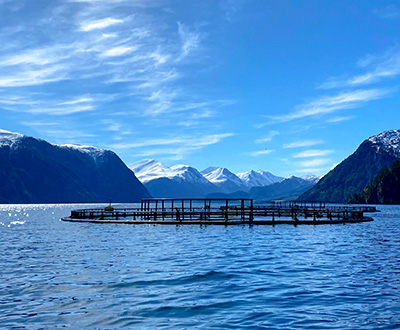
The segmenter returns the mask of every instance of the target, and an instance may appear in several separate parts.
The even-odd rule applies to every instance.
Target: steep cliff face
[[[368,184],[362,193],[356,194],[351,197],[348,201],[350,203],[373,204],[400,204],[400,160],[396,160],[392,165],[381,170],[379,174],[375,178],[375,179]]]
[[[92,147],[72,145],[57,146],[39,139],[5,131],[0,131],[0,203],[71,203],[94,202],[136,202],[145,197],[150,197],[146,189],[115,153],[111,151]]]
[[[400,158],[400,130],[391,130],[372,137],[361,143],[357,150],[322,178],[315,187],[306,192],[299,197],[299,200],[314,201],[321,200],[329,202],[344,202],[351,196],[362,191],[370,181],[374,179],[382,169],[390,165],[396,160]]]

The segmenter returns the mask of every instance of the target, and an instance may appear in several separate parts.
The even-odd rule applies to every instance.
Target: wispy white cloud
[[[329,79],[317,87],[321,89],[327,89],[347,87],[356,87],[369,84],[376,83],[384,79],[393,78],[400,75],[400,50],[396,47],[389,50],[381,56],[374,56],[369,54],[359,61],[358,65],[366,70],[364,73],[350,76],[351,77],[339,78],[335,77]]]
[[[8,87],[6,88],[14,87],[29,86],[42,85],[47,83],[56,82],[67,79],[67,74],[62,66],[51,66],[46,68],[40,69],[16,70],[15,72],[11,72],[7,74],[0,75],[0,87]]]
[[[93,98],[86,95],[68,99],[62,99],[48,98],[43,98],[44,95],[34,95],[12,95],[8,98],[4,99],[0,98],[0,107],[4,110],[34,114],[42,114],[60,116],[91,111],[95,110],[98,102]],[[99,100],[101,100],[102,96],[98,94]]]
[[[107,133],[110,142],[114,138],[120,150],[128,152],[132,149],[138,152],[149,152],[162,149],[173,157],[186,155],[227,138],[234,133],[224,133],[223,125],[213,120],[212,125],[213,133],[198,134],[192,135],[191,131],[196,125],[196,131],[203,133],[207,123],[235,101],[214,96],[199,89],[185,79],[202,61],[202,57],[207,51],[207,24],[197,24],[190,22],[177,22],[170,13],[161,16],[157,10],[149,12],[145,9],[152,6],[163,10],[166,2],[157,0],[65,0],[46,3],[44,10],[40,7],[28,21],[1,31],[0,39],[5,46],[0,52],[0,106],[2,110],[13,111],[12,115],[26,122],[28,117],[37,123],[49,117],[53,123],[63,122],[84,139],[82,127],[88,124],[83,121],[75,121],[74,118],[118,118],[112,122],[105,123],[100,119],[101,124],[88,131]],[[172,139],[148,138],[130,143],[133,132],[141,130],[143,126],[150,129],[143,134],[159,137],[172,131],[177,137]],[[48,125],[48,136],[62,138],[64,131]],[[132,123],[128,130],[123,120],[128,120]],[[41,91],[39,95],[34,95],[34,91]],[[160,127],[159,131],[153,127]]]
[[[189,31],[188,27],[179,22],[178,23],[178,31],[181,41],[182,46],[181,44],[182,53],[180,58],[184,57],[188,55],[193,51],[199,47],[200,39],[200,34]]]
[[[207,100],[200,102],[193,101],[189,97],[185,97],[182,103],[182,94],[180,90],[172,90],[168,91],[160,89],[153,92],[147,99],[151,103],[144,112],[144,116],[149,116],[154,117],[168,113],[184,113],[190,116],[194,119],[207,118],[211,118],[213,113],[210,109],[216,109],[228,106],[235,102],[228,100]]]
[[[128,47],[118,46],[120,47],[115,47],[111,49],[107,50],[100,55],[107,57],[119,56],[123,55],[128,54],[135,50],[135,48],[133,47]]]
[[[303,151],[294,155],[293,156],[293,157],[298,158],[304,158],[315,157],[319,157],[327,155],[332,153],[334,151],[330,150],[306,150],[304,151]]]
[[[85,103],[90,103],[94,102],[94,99],[90,97],[81,97],[69,101],[61,102],[60,101],[59,105],[73,105]]]
[[[198,135],[189,136],[187,135],[169,138],[167,137],[164,138],[150,139],[143,140],[138,142],[113,144],[112,147],[118,149],[126,149],[148,147],[158,146],[173,145],[179,145],[192,146],[193,148],[202,147],[220,142],[222,139],[233,136],[233,133],[222,133],[224,134]]]
[[[372,12],[379,17],[385,19],[394,19],[400,17],[400,8],[395,5],[391,4],[383,8],[377,9],[376,9]]]
[[[323,165],[324,165],[331,162],[331,159],[323,158],[318,158],[316,159],[308,160],[300,162],[299,164],[301,167],[305,167],[309,168],[316,167]]]
[[[120,19],[114,19],[109,17],[107,18],[101,19],[89,22],[82,23],[80,29],[83,31],[90,31],[99,29],[103,29],[113,25],[123,23],[124,21]]]
[[[355,118],[355,116],[342,116],[340,117],[335,117],[327,120],[326,122],[329,123],[337,123],[350,120]]]
[[[7,57],[7,58],[0,60],[0,66],[12,66],[24,64],[47,65],[47,64],[56,62],[60,60],[60,57],[55,54],[51,54],[51,50],[45,49],[34,49],[23,53]]]
[[[211,145],[219,143],[223,139],[234,136],[234,133],[223,133],[219,134],[186,135],[175,137],[169,137],[153,139],[142,140],[138,142],[128,143],[123,142],[110,145],[113,150],[137,149],[134,153],[142,157],[164,156],[168,155],[175,159],[179,159],[201,149]]]
[[[319,144],[323,144],[325,142],[321,140],[300,140],[287,144],[286,143],[283,147],[287,149],[288,148],[296,148],[307,147],[311,147]]]
[[[43,107],[39,105],[31,107],[27,112],[35,114],[40,114],[55,115],[60,116],[74,114],[84,112],[91,111],[95,109],[94,100],[88,97],[81,97],[67,101],[59,102],[53,102],[50,107]]]
[[[384,89],[360,89],[352,91],[340,93],[334,96],[324,96],[305,104],[296,107],[294,111],[291,113],[279,116],[268,116],[272,119],[281,122],[285,122],[312,116],[319,116],[329,114],[339,110],[356,108],[361,106],[367,102],[380,99],[392,93],[392,90]]]
[[[251,156],[256,157],[263,155],[269,154],[273,152],[274,150],[265,149],[265,150],[251,152],[245,153]]]
[[[280,135],[280,132],[275,130],[271,130],[268,134],[267,137],[262,138],[255,140],[255,143],[259,144],[269,142],[272,140],[274,136]]]

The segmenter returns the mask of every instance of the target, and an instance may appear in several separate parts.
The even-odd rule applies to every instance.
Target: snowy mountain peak
[[[208,168],[202,171],[201,172],[202,175],[209,181],[216,184],[222,183],[228,181],[230,181],[240,186],[243,184],[240,178],[238,177],[233,173],[228,170],[229,169],[218,167],[208,167]]]
[[[389,130],[391,131],[386,131],[377,135],[373,136],[368,139],[368,141],[372,142],[374,148],[377,153],[382,150],[387,152],[397,158],[400,158],[400,130]]]
[[[268,172],[261,170],[256,171],[252,170],[251,171],[239,173],[236,174],[244,183],[247,187],[265,186],[270,185],[283,179],[284,178],[280,177],[274,175],[269,172]]]
[[[305,180],[308,181],[317,183],[319,180],[321,178],[313,174],[309,173],[308,173],[300,177],[300,178]]]
[[[187,165],[180,164],[169,167],[163,164],[156,160],[148,159],[143,160],[135,163],[128,166],[135,174],[138,179],[143,183],[146,183],[153,180],[161,178],[176,179],[174,180],[192,182],[206,184],[210,183],[194,168]]]
[[[15,142],[24,136],[23,134],[17,133],[12,132],[1,129],[0,130],[0,144],[11,144]]]
[[[158,161],[154,159],[144,159],[142,160],[137,162],[133,164],[129,165],[129,168],[134,171],[137,176],[140,173],[145,173],[153,171],[167,171],[168,168],[164,165]]]
[[[173,177],[174,175],[173,171],[168,167],[156,160],[152,159],[145,159],[128,166],[135,174],[138,179],[143,183],[162,177]]]

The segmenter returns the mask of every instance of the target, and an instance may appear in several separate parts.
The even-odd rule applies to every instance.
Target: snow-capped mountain
[[[239,173],[235,174],[243,181],[247,188],[250,188],[258,186],[266,186],[272,184],[281,180],[285,178],[277,176],[276,176],[266,171],[260,170],[256,171],[252,170],[251,171]]]
[[[173,178],[177,173],[172,170],[158,161],[153,159],[145,159],[128,166],[135,174],[138,179],[143,183],[145,183],[152,180],[157,179],[162,177]]]
[[[42,140],[16,133],[0,130],[0,203],[53,203],[110,202],[136,202],[145,197],[149,197],[149,193],[115,153],[111,151],[88,146],[72,145],[55,145]]]
[[[348,157],[318,181],[315,187],[301,195],[298,199],[310,201],[314,200],[323,200],[329,202],[344,202],[350,197],[363,191],[367,184],[375,178],[382,169],[391,165],[395,160],[400,159],[400,130],[390,130],[371,137],[363,141],[354,153]]]
[[[160,178],[176,179],[177,180],[203,184],[209,184],[209,181],[204,178],[196,169],[187,165],[176,165],[168,167],[156,160],[152,159],[145,159],[135,163],[128,166],[135,174],[140,181],[144,183]]]
[[[225,168],[217,167],[209,167],[204,170],[200,173],[210,182],[214,184],[222,190],[223,192],[228,193],[237,192],[235,191],[246,189],[246,186],[242,180],[236,175]]]
[[[23,135],[19,133],[12,132],[1,129],[0,130],[0,146],[5,145],[11,145],[23,137],[25,135]]]
[[[218,188],[206,179],[193,167],[186,165],[176,165],[168,167],[156,160],[146,159],[129,165],[129,167],[146,187],[153,197],[203,197],[208,194],[219,190]]]
[[[372,147],[376,153],[380,153],[385,152],[397,158],[400,158],[400,130],[390,130],[371,137],[367,140],[372,143]]]
[[[300,177],[301,179],[315,183],[317,183],[320,179],[321,178],[317,176],[309,173],[307,174],[306,174]]]
[[[219,167],[209,167],[203,171],[199,172],[194,168],[187,165],[176,165],[169,167],[153,159],[145,159],[128,166],[145,186],[153,197],[173,197],[180,198],[199,197],[224,197],[234,197],[247,195],[250,190],[254,188],[260,188],[283,182],[274,189],[280,192],[280,198],[285,195],[295,196],[302,192],[300,187],[310,187],[315,184],[318,178],[311,175],[307,175],[302,178],[293,177],[286,179],[261,170],[255,171],[244,172],[237,175],[225,168]],[[266,197],[274,194],[268,191]],[[258,192],[257,199],[263,194]],[[289,190],[293,189],[293,194]]]

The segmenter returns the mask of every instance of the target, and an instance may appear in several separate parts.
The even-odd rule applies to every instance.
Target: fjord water
[[[189,226],[134,225],[75,223],[63,222],[59,218],[69,215],[71,209],[86,207],[90,205],[1,205],[0,210],[0,327],[19,329],[115,329],[122,328],[147,329],[395,329],[400,327],[400,206],[377,206],[382,212],[374,215],[375,221],[368,223],[337,225],[302,226]]]

